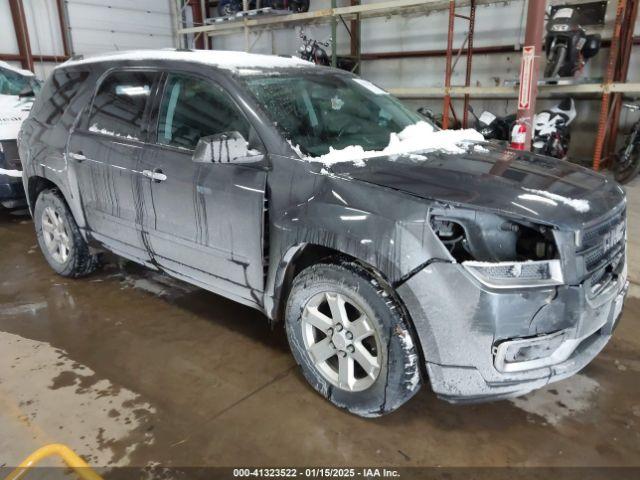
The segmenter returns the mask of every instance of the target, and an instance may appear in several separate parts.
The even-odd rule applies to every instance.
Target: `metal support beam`
[[[63,46],[64,56],[69,58],[71,51],[68,25],[66,7],[64,0],[56,0],[56,4],[58,13],[58,17],[60,26],[61,35]]]
[[[32,71],[34,70],[34,65],[28,32],[24,8],[22,0],[9,0],[9,4],[18,45],[20,56],[20,60],[23,68]]]
[[[620,82],[626,82],[628,77],[628,73],[632,48],[634,43],[633,33],[638,14],[640,0],[628,0],[622,25],[620,49],[618,59],[618,63],[613,81]],[[607,131],[607,140],[604,147],[603,157],[606,159],[610,158],[612,153],[615,152],[622,104],[622,95],[614,92],[611,112],[609,116],[611,119],[611,124]]]
[[[622,23],[627,3],[627,0],[618,0],[616,11],[616,16],[606,72],[605,73],[605,83],[613,82],[616,64],[618,60],[619,42],[621,34]],[[602,95],[601,107],[593,159],[593,169],[597,171],[600,169],[603,149],[606,133],[606,129],[609,116],[610,100],[611,95],[607,90]]]
[[[332,16],[331,19],[331,66],[335,69],[337,66],[337,25],[338,19],[336,16]],[[333,11],[337,6],[337,0],[331,0],[331,7]]]
[[[531,85],[530,100],[528,108],[524,109],[519,109],[517,113],[517,122],[527,124],[525,143],[525,149],[530,150],[532,132],[533,128],[533,116],[535,115],[536,103],[538,92],[538,81],[541,57],[542,53],[542,41],[544,33],[544,24],[546,1],[536,0],[528,0],[525,36],[525,46],[534,46],[534,59],[533,68],[531,74]],[[522,84],[523,79],[519,78]]]
[[[350,51],[351,57],[355,59],[356,63],[356,68],[354,73],[360,74],[361,68],[361,26],[360,17],[358,13],[355,18],[351,20],[350,25]],[[350,0],[350,6],[356,6],[360,4],[360,0]]]
[[[455,0],[449,0],[449,7],[448,33],[447,42],[446,58],[445,71],[445,93],[443,101],[442,126],[443,129],[449,129],[449,111],[451,99],[449,91],[451,87],[453,43],[455,12]]]
[[[470,8],[470,13],[468,18],[469,22],[469,29],[467,45],[466,60],[466,67],[465,86],[469,88],[471,80],[472,59],[473,53],[473,43],[475,23],[475,16],[476,10],[475,1],[472,0]],[[463,128],[468,128],[469,102],[470,98],[469,94],[465,94],[464,99]]]

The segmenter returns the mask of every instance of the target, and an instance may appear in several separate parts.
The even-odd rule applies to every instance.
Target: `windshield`
[[[0,67],[0,94],[5,95],[17,95],[31,91],[35,94],[40,90],[40,85],[34,77],[22,75],[16,72]]]
[[[244,80],[250,90],[285,137],[305,155],[320,156],[327,154],[330,148],[340,149],[353,145],[362,147],[366,150],[381,150],[388,146],[391,134],[400,132],[408,126],[426,119],[410,110],[389,94],[369,82],[359,78],[338,74],[298,74],[294,76],[248,77]]]

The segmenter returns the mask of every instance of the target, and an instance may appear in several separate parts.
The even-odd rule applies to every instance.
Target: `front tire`
[[[99,263],[98,256],[91,253],[86,242],[80,233],[79,229],[66,203],[57,190],[52,189],[43,191],[37,198],[34,209],[34,221],[38,243],[45,258],[53,270],[61,276],[77,278],[90,274],[96,269]]]
[[[308,382],[322,395],[335,405],[359,416],[374,417],[392,412],[406,402],[419,390],[421,383],[418,350],[413,340],[408,319],[392,290],[357,263],[344,261],[339,264],[322,263],[306,268],[294,280],[286,307],[286,332],[293,355]]]

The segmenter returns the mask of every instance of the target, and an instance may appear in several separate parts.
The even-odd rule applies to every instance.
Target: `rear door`
[[[213,80],[188,74],[170,73],[166,77],[162,95],[158,97],[157,118],[157,129],[142,157],[141,168],[147,176],[156,175],[156,179],[147,179],[148,195],[144,195],[147,215],[145,222],[149,229],[149,242],[152,257],[164,269],[185,279],[244,303],[259,304],[263,287],[263,233],[266,172],[264,164],[231,164],[195,163],[192,158],[195,147],[201,137],[237,130],[247,139],[256,137],[251,131],[250,123],[229,93]],[[265,154],[262,145],[257,138],[252,146]]]
[[[81,200],[91,235],[117,253],[138,260],[147,261],[148,257],[140,225],[142,220],[141,187],[142,178],[139,167],[140,156],[144,146],[143,140],[146,136],[146,119],[150,103],[151,94],[159,79],[159,73],[152,70],[138,69],[116,69],[106,74],[101,81],[91,104],[71,136],[68,145],[67,156],[77,175]]]

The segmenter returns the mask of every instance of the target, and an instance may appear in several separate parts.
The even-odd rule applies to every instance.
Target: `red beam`
[[[443,102],[443,109],[442,128],[446,130],[449,126],[449,109],[451,100],[449,92],[450,87],[451,87],[453,43],[454,30],[455,8],[455,4],[454,0],[450,0],[449,7],[448,38],[447,36],[446,64],[445,67],[445,94]]]
[[[533,117],[535,113],[536,104],[536,100],[538,92],[538,78],[540,62],[543,54],[542,49],[542,40],[544,32],[545,2],[541,2],[537,0],[529,0],[528,4],[524,46],[534,46],[534,59],[533,70],[531,76],[531,84],[530,101],[527,109],[519,109],[517,113],[517,119],[519,123],[523,123],[527,126],[525,140],[525,149],[530,151],[531,138],[533,131]]]
[[[40,55],[33,55],[31,59],[41,62],[46,62],[57,63],[62,62],[68,59],[70,57],[66,56]],[[10,61],[23,62],[23,57],[18,54],[6,54],[0,53],[0,60],[5,61]]]
[[[604,80],[605,84],[612,82],[614,80],[615,70],[618,59],[619,43],[624,15],[627,4],[627,0],[618,0],[616,11],[616,17],[607,67]],[[602,98],[601,107],[593,159],[593,170],[599,171],[605,138],[610,105],[610,93],[604,92]]]
[[[33,56],[31,50],[24,8],[22,0],[9,0],[9,4],[11,12],[17,41],[20,55],[20,60],[23,68],[32,71],[34,70]]]
[[[446,55],[446,50],[442,49],[438,50],[428,50],[406,51],[361,53],[362,60],[382,60],[391,59],[414,58],[441,57]],[[513,53],[520,52],[512,45],[499,45],[497,46],[491,46],[475,47],[472,49],[473,55],[494,54]],[[602,40],[602,48],[608,48],[611,44],[610,40]],[[640,36],[633,37],[633,45],[640,45]],[[465,47],[460,54],[466,55],[468,51]]]

